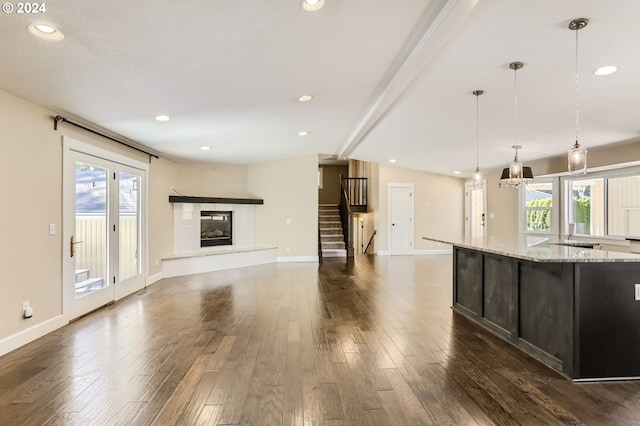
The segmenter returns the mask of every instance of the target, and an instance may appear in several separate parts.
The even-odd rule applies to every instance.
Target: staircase
[[[339,209],[337,205],[319,205],[319,217],[318,219],[320,235],[320,239],[321,257],[347,257],[347,252],[345,246],[342,225],[341,223]]]

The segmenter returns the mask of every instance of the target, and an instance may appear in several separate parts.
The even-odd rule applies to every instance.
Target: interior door
[[[65,305],[65,311],[72,319],[89,312],[114,300],[114,291],[111,278],[111,246],[109,229],[112,227],[110,178],[113,173],[112,164],[102,159],[70,150],[65,150],[63,202],[64,214],[63,265]]]
[[[76,318],[114,301],[144,287],[145,283],[143,272],[144,252],[144,230],[143,199],[146,171],[65,147],[64,154],[63,213],[64,242],[63,259],[64,311],[71,319]]]
[[[390,184],[389,191],[390,243],[390,250],[392,255],[412,254],[413,250],[413,213],[414,209],[413,200],[413,184]]]
[[[478,186],[472,183],[466,183],[465,186],[465,220],[465,236],[472,238],[483,238],[486,234],[487,215],[486,214],[486,191],[484,183],[482,185]]]

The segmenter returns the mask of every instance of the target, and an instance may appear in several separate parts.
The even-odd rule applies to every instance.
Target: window
[[[616,170],[598,173],[588,176],[565,178],[567,194],[564,198],[566,203],[566,234],[575,235],[611,237],[640,237],[640,169],[634,169]]]
[[[570,196],[568,213],[569,217],[569,224],[568,235],[580,235],[605,236],[605,230],[604,205],[605,204],[604,191],[605,182],[604,178],[589,178],[569,181],[568,190]]]
[[[614,236],[640,237],[640,175],[632,175],[634,176],[614,177],[608,179],[607,194],[607,204],[608,234]]]
[[[534,183],[526,184],[525,191],[526,231],[543,232],[550,232],[552,228],[553,186],[552,182],[546,182],[542,183]]]
[[[542,178],[523,185],[523,190],[521,193],[523,197],[522,204],[524,207],[524,213],[521,217],[521,228],[526,233],[557,233],[558,226],[557,191],[557,179],[546,179]]]

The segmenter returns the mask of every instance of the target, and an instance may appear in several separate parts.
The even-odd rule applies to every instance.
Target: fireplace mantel
[[[169,203],[201,203],[224,204],[245,204],[264,205],[264,199],[237,198],[209,197],[185,196],[169,196]]]

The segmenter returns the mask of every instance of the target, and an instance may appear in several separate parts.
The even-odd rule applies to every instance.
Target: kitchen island
[[[593,244],[568,240],[558,240],[541,237],[523,237],[512,240],[487,238],[481,239],[457,239],[422,237],[427,240],[453,245],[453,309],[516,346],[530,355],[573,380],[607,380],[640,379],[640,307],[636,287],[640,285],[640,255],[592,249]]]

